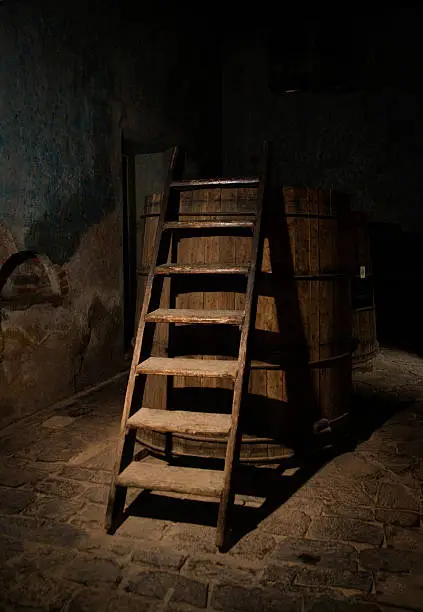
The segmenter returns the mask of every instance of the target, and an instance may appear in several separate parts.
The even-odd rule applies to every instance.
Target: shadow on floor
[[[232,532],[228,548],[232,547],[248,533],[254,530],[263,520],[274,512],[281,506],[327,463],[337,456],[352,451],[362,442],[366,440],[392,416],[408,407],[414,401],[399,395],[370,389],[355,392],[353,399],[353,405],[346,433],[338,438],[335,444],[318,449],[307,456],[299,454],[280,463],[269,466],[241,466],[237,473],[235,489],[237,494],[243,496],[251,496],[262,500],[261,507],[251,507],[236,504],[234,510],[235,519],[230,522],[237,527]],[[129,506],[125,516],[141,516],[194,524],[216,526],[218,505],[215,501],[201,501],[193,499],[184,499],[143,492]],[[223,461],[185,459],[174,460],[174,465],[186,465],[192,467],[205,467],[211,469],[223,469]]]

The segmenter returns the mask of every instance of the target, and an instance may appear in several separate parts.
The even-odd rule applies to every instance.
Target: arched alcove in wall
[[[60,266],[55,266],[45,254],[30,250],[25,250],[11,254],[0,266],[0,304],[4,307],[18,307],[23,306],[27,307],[33,304],[46,303],[59,304],[68,293],[69,289],[66,275]]]

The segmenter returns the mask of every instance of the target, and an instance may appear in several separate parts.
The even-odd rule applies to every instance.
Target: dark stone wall
[[[0,163],[0,262],[19,250],[30,249],[45,254],[66,277],[70,288],[62,302],[12,305],[0,301],[0,426],[107,377],[123,368],[123,283],[121,155],[121,137],[128,134],[147,151],[161,150],[178,142],[187,146],[197,168],[210,167],[220,155],[220,106],[220,76],[209,50],[197,33],[178,27],[170,14],[167,23],[159,6],[154,11],[141,6],[139,15],[129,3],[114,0],[58,3],[47,0],[37,2],[19,1],[0,4],[0,141],[2,152]],[[211,144],[202,158],[200,143],[204,136]],[[203,68],[209,70],[209,80],[200,79]]]
[[[312,24],[306,29],[307,19],[299,15],[295,21],[288,16],[284,27],[245,28],[242,32],[226,34],[223,74],[223,145],[225,172],[230,173],[254,171],[260,144],[266,138],[274,143],[273,169],[276,180],[285,184],[332,187],[350,194],[354,208],[367,211],[373,220],[380,222],[398,222],[410,229],[423,221],[421,170],[423,158],[423,118],[419,60],[423,49],[423,42],[418,34],[421,12],[410,10],[387,11],[376,17],[364,16],[340,20],[336,14],[329,23],[329,15],[321,17],[326,24],[325,37],[331,38],[331,29],[347,39],[347,44],[355,44],[351,59],[357,56],[354,76],[351,67],[344,65],[342,55],[337,67],[339,76],[352,85],[341,93],[319,86],[318,78],[295,93],[287,94],[276,90],[272,82],[275,64],[281,63],[281,73],[297,60],[297,56],[317,26]],[[290,32],[289,42],[284,41]]]
[[[397,9],[387,8],[377,14],[358,14],[359,9],[350,6],[343,16],[335,12],[320,16],[324,34],[329,42],[333,32],[338,44],[343,38],[354,47],[350,57],[354,68],[345,63],[345,47],[333,48],[330,60],[336,63],[336,56],[339,51],[338,75],[346,86],[341,90],[319,87],[319,76],[306,66],[301,57],[319,23],[316,15],[310,17],[300,7],[295,15],[285,14],[284,23],[262,23],[259,28],[251,24],[226,32],[222,82],[223,134],[223,155],[225,175],[256,173],[260,143],[266,139],[273,142],[272,179],[280,184],[313,187],[333,188],[350,194],[352,208],[367,212],[371,225],[378,328],[381,342],[423,351],[421,324],[423,269],[421,265],[423,238],[423,96],[420,61],[423,44],[419,31],[422,13],[420,8]],[[281,82],[304,83],[296,93],[285,94],[271,82],[279,63]],[[311,53],[311,63],[319,70],[318,59]],[[303,74],[295,81],[295,70]]]
[[[47,3],[12,3],[1,9],[1,58],[0,74],[3,104],[1,110],[3,163],[0,195],[3,219],[24,246],[44,251],[58,263],[68,261],[78,247],[81,234],[115,206],[110,166],[111,148],[111,111],[110,104],[114,83],[107,59],[101,56],[102,44],[107,36],[108,24],[99,22],[98,28],[93,28],[88,8],[71,12]]]

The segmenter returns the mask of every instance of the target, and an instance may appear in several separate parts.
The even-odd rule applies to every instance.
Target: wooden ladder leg
[[[105,521],[105,528],[109,532],[115,528],[118,518],[122,515],[126,499],[126,487],[117,486],[118,475],[133,461],[136,438],[136,430],[127,430],[127,422],[132,413],[134,396],[139,394],[142,399],[145,386],[145,376],[142,377],[141,385],[136,385],[139,380],[136,369],[139,363],[143,345],[146,317],[152,299],[155,270],[161,251],[164,246],[162,239],[164,224],[168,208],[170,189],[179,151],[177,146],[173,149],[166,182],[152,256],[152,260],[147,281],[144,300],[140,315],[137,333],[122,415],[119,439],[116,451],[116,459],[110,489]]]
[[[232,425],[228,440],[225,459],[225,470],[224,487],[220,499],[216,535],[216,545],[221,551],[225,548],[227,529],[227,522],[228,514],[234,503],[233,476],[235,460],[239,451],[240,435],[239,420],[240,398],[242,390],[243,380],[243,374],[238,374],[234,388],[234,394],[232,414]]]
[[[124,437],[121,454],[121,459],[118,471],[115,471],[110,489],[106,517],[105,528],[108,533],[113,533],[118,525],[119,521],[123,514],[126,500],[127,488],[117,485],[116,482],[117,475],[131,462],[134,454],[136,439],[136,430],[129,430],[125,437]]]
[[[244,388],[246,384],[246,371],[248,338],[254,319],[255,309],[253,305],[255,298],[255,286],[258,257],[261,247],[262,234],[261,233],[263,202],[265,194],[268,159],[268,145],[264,142],[261,166],[257,203],[256,220],[251,255],[251,262],[248,279],[245,301],[244,318],[241,331],[238,360],[238,369],[233,392],[232,417],[231,428],[228,439],[225,460],[225,466],[224,485],[220,502],[216,538],[216,544],[219,549],[224,549],[227,529],[227,516],[234,503],[233,474],[239,452],[241,433],[239,423],[242,397]]]
[[[139,351],[134,349],[133,363],[131,369],[128,382],[125,399],[124,410],[122,417],[117,447],[115,453],[116,458],[109,493],[105,522],[105,528],[107,532],[112,533],[116,529],[117,525],[123,514],[126,498],[127,489],[117,485],[117,479],[119,474],[130,464],[133,459],[136,441],[136,429],[127,429],[126,425],[131,410],[133,399],[136,394],[143,398],[146,380],[146,376],[136,377],[135,372],[135,365],[139,360]]]

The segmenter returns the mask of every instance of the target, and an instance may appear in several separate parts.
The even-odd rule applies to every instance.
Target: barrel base
[[[276,441],[270,438],[251,436],[243,436],[240,451],[240,464],[269,464],[281,462],[300,454],[318,453],[322,450],[333,447],[346,429],[349,413],[346,413],[332,420],[324,419],[315,424],[311,438],[299,441],[295,449],[285,445],[280,441]],[[165,434],[156,431],[141,429],[138,432],[137,441],[154,456],[170,460],[186,457],[194,457],[213,460],[225,460],[226,439],[222,437],[193,436],[177,434]]]

